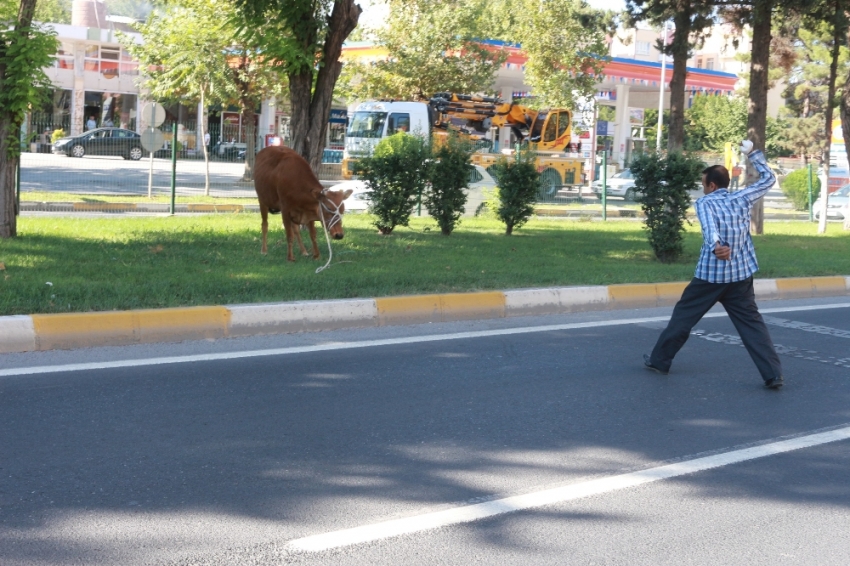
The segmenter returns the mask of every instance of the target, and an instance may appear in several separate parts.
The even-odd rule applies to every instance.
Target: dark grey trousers
[[[675,307],[668,325],[659,338],[650,356],[650,363],[661,370],[668,371],[676,354],[688,340],[691,330],[710,309],[718,302],[722,304],[736,328],[745,347],[765,381],[782,375],[781,365],[766,326],[756,304],[753,287],[753,277],[733,283],[712,283],[695,278],[689,283]]]

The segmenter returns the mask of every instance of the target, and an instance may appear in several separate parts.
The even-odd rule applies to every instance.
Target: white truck
[[[513,103],[506,103],[496,98],[438,92],[429,102],[375,101],[359,103],[349,114],[350,118],[345,141],[342,168],[343,178],[352,179],[353,161],[371,155],[380,140],[401,130],[423,136],[427,141],[433,134],[456,131],[474,140],[486,141],[485,136],[491,127],[510,127],[519,140],[532,142],[538,151],[537,166],[544,183],[544,196],[553,196],[560,188],[580,185],[582,181],[583,160],[564,154],[570,142],[572,113],[565,109],[538,111]],[[472,155],[472,162],[489,170],[502,155],[490,152],[486,146]]]

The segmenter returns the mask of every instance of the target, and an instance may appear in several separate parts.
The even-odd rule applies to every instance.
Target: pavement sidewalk
[[[553,314],[599,310],[631,309],[674,305],[687,282],[539,288],[468,293],[420,295],[355,299],[122,311],[8,316],[0,317],[0,353],[37,351],[232,337],[410,324]],[[850,296],[850,276],[755,279],[755,292],[758,300]]]

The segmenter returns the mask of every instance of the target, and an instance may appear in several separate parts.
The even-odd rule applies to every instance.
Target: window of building
[[[635,51],[636,55],[649,55],[651,46],[650,42],[646,41],[636,41]]]
[[[708,58],[705,64],[705,68],[708,70],[714,70],[714,59],[712,58]]]
[[[138,64],[125,49],[113,46],[86,45],[85,52],[84,71],[101,72],[105,78],[112,78],[122,75],[130,75],[134,76],[139,75]],[[57,55],[57,67],[62,68],[68,68],[73,69],[73,45],[64,43]]]
[[[57,52],[55,63],[54,62],[56,68],[65,69],[74,69],[74,48],[73,44],[67,43],[61,43]]]
[[[134,61],[129,52],[122,48],[120,55],[120,60],[119,71],[121,75],[139,75],[138,67],[138,63]]]
[[[100,66],[100,72],[107,78],[113,78],[118,76],[119,60],[120,49],[112,47],[101,47],[100,54],[101,59]]]
[[[703,61],[700,57],[700,59],[697,59],[697,68],[703,69]]]
[[[95,45],[87,45],[85,48],[85,55],[84,70],[97,72],[100,70],[99,51],[99,46]]]

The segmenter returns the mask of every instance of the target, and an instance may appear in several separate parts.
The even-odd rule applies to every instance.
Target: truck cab
[[[359,103],[349,115],[349,122],[345,140],[342,169],[344,178],[351,178],[352,174],[350,168],[352,161],[362,157],[370,156],[381,139],[402,131],[421,136],[428,140],[430,136],[429,106],[420,102],[374,101]]]

